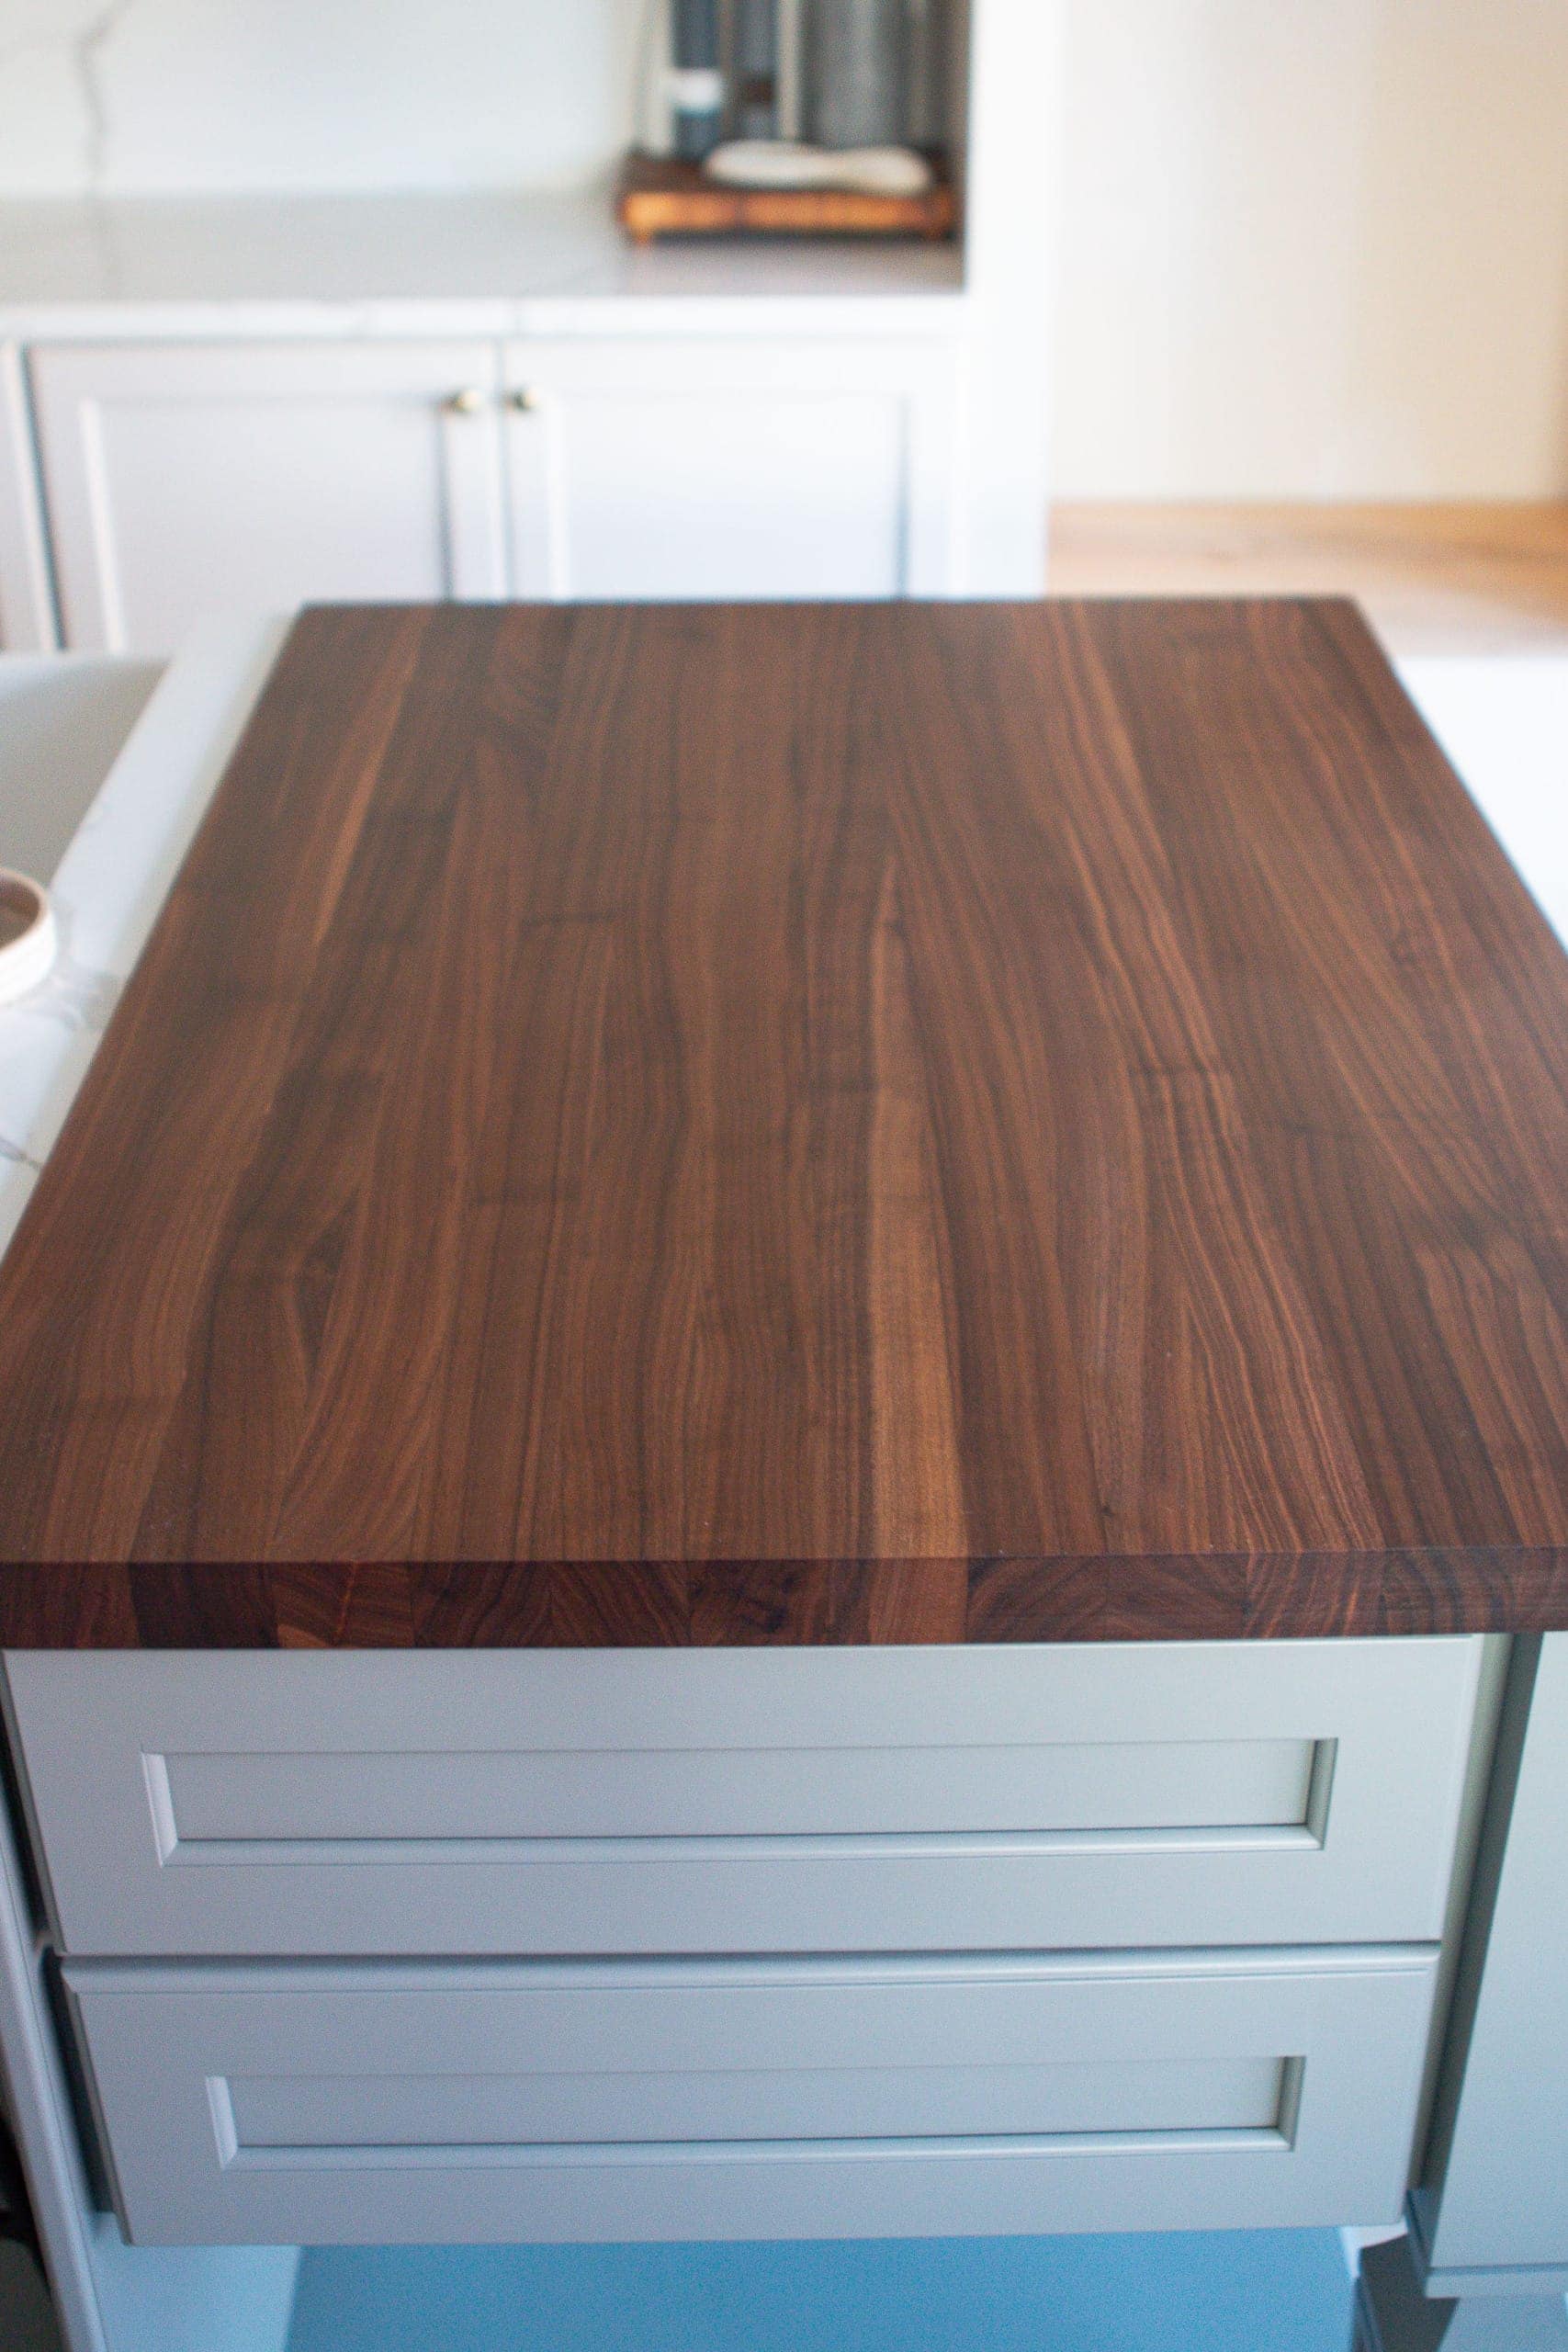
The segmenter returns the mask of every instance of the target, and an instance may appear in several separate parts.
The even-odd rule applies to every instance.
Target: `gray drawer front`
[[[716,1653],[11,1655],[10,1694],[62,1948],[81,1954],[288,1955],[1040,1948],[1432,1939],[1441,1927],[1483,1645],[1438,1642]]]
[[[892,2234],[1304,2224],[1396,2213],[1404,2188],[1436,1965],[1429,1949],[878,1961],[468,1963],[457,1967],[68,1964],[66,1975],[126,2229],[140,2243],[292,2243]]]

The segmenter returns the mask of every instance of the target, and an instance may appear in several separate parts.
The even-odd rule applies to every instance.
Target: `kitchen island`
[[[890,2234],[1391,2220],[1428,2148],[1463,2143],[1467,2053],[1508,1879],[1510,1808],[1556,1725],[1532,1708],[1568,1621],[1568,964],[1348,605],[335,609],[306,614],[284,643],[0,1268],[0,1620],[12,1743],[78,2101],[18,1930],[10,2071],[30,2074],[67,2235],[75,2134],[130,2248],[544,2237]]]

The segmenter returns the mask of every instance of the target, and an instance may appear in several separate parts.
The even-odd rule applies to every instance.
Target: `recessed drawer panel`
[[[1483,1645],[1443,1640],[1312,1645],[678,1653],[11,1655],[6,1664],[21,1752],[62,1948],[82,1954],[394,1954],[1040,1948],[1427,1939],[1440,1933]]]
[[[1405,2177],[1436,1964],[1427,1949],[850,1961],[473,1963],[448,1967],[70,1964],[65,1969],[123,2222],[139,2243],[310,2243],[855,2235],[1308,2224],[1397,2212]]]

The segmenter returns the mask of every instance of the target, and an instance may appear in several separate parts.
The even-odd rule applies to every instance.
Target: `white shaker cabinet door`
[[[37,347],[29,361],[65,644],[74,649],[170,654],[197,622],[216,610],[276,611],[314,601],[416,601],[500,596],[505,590],[496,348],[486,342],[445,341],[400,344],[90,345]]]
[[[868,598],[948,593],[955,578],[956,354],[946,343],[668,339],[628,337],[518,341],[507,346],[507,449],[514,594],[557,599]]]

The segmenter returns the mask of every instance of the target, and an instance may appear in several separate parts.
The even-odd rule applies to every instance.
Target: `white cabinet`
[[[1562,2090],[1568,2076],[1568,2006],[1563,1997],[1565,1928],[1562,1826],[1568,1811],[1568,1635],[1558,1634],[1523,1649],[1512,1677],[1479,1879],[1491,1901],[1465,1958],[1430,2172],[1412,2202],[1428,2292],[1441,2296],[1497,2293],[1556,2298],[1553,2328],[1529,2342],[1562,2343],[1562,2298],[1568,2290],[1568,2114]]]
[[[514,342],[506,350],[513,584],[519,596],[561,598],[875,598],[945,592],[952,582],[950,538],[954,458],[954,353],[945,344],[604,339]]]
[[[88,344],[35,346],[29,368],[47,523],[65,643],[73,649],[168,654],[215,608],[264,613],[310,602],[468,598],[880,597],[949,592],[953,584],[957,353],[944,340],[658,336],[483,340]]]
[[[42,478],[64,640],[73,649],[167,654],[212,610],[276,611],[307,601],[398,601],[504,594],[497,348],[484,340],[407,342],[88,345],[35,347],[29,360]]]
[[[0,646],[167,655],[215,608],[258,614],[334,599],[1035,596],[1043,590],[1050,192],[1020,205],[1055,141],[1062,8],[1024,0],[957,0],[943,70],[942,129],[958,180],[962,230],[951,245],[854,239],[682,240],[635,252],[613,230],[602,188],[537,196],[476,188],[288,200],[273,190],[150,207],[104,198],[67,228],[57,206],[9,207],[0,253]],[[484,396],[465,413],[442,404],[465,389]]]
[[[806,2235],[1304,2224],[1393,2212],[1406,2183],[1445,1926],[1490,1655],[1478,1640],[1269,1644],[592,1651],[7,1654],[8,1721],[108,2177],[130,2236],[141,2243],[244,2244]]]

